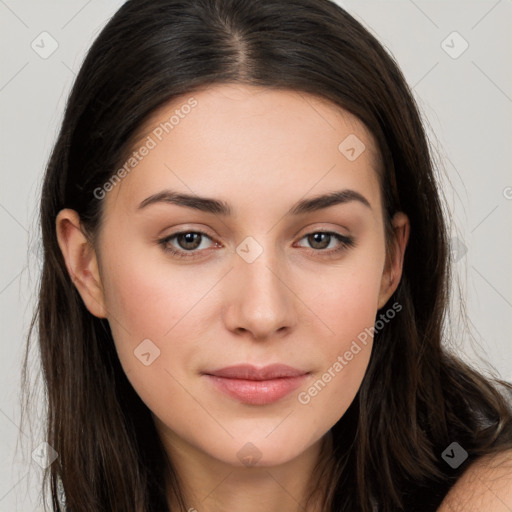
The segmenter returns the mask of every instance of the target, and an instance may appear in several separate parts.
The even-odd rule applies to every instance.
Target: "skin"
[[[91,315],[108,319],[122,367],[137,393],[150,409],[167,452],[184,481],[187,504],[192,510],[297,511],[302,508],[323,441],[329,442],[329,430],[347,410],[362,382],[371,353],[372,337],[306,405],[298,400],[352,345],[358,335],[374,325],[379,308],[392,308],[387,302],[399,283],[410,224],[403,212],[394,217],[393,253],[386,254],[381,194],[377,172],[379,156],[373,137],[358,119],[325,100],[301,93],[224,83],[192,94],[198,103],[103,199],[104,218],[95,247],[88,243],[75,210],[63,209],[56,219],[58,240],[69,272]],[[269,405],[246,405],[218,391],[200,372],[246,362],[259,366],[280,362],[310,372],[303,387]],[[202,212],[167,202],[136,209],[143,199],[165,189],[222,200],[230,204],[233,216]],[[294,217],[285,214],[298,200],[348,188],[366,197],[370,207],[354,200]],[[179,258],[165,252],[156,241],[178,232],[206,232],[194,258]],[[175,99],[156,112],[140,130],[144,137],[188,100],[190,95]],[[341,246],[335,238],[317,243],[307,235],[323,230],[354,238],[355,245],[329,257],[324,251]],[[145,338],[158,347],[161,355],[146,367],[133,353]],[[337,148],[352,133],[367,147],[353,162]],[[250,264],[235,251],[249,235],[263,250]],[[244,464],[236,454],[249,442],[260,459],[254,467]],[[168,245],[185,252],[187,246],[183,239],[175,238]]]
[[[480,512],[484,510],[491,512],[510,512],[512,508],[512,449],[504,452],[486,456],[474,462],[463,474],[447,495],[437,512]]]

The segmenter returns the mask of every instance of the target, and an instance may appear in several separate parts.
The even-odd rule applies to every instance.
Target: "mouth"
[[[310,372],[302,370],[281,364],[273,364],[259,369],[251,365],[239,365],[222,368],[218,370],[207,371],[202,373],[216,389],[242,403],[254,405],[266,405],[282,399],[303,384]]]

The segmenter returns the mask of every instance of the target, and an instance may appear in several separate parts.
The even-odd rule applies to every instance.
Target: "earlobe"
[[[58,243],[71,279],[81,296],[87,309],[94,315],[100,318],[107,318],[107,312],[96,254],[94,249],[82,230],[79,216],[76,211],[69,209],[62,209],[56,217],[56,230]]]
[[[410,226],[408,217],[402,212],[397,212],[393,218],[392,222],[393,228],[393,234],[392,247],[390,253],[386,257],[386,263],[381,282],[381,286],[378,304],[378,309],[383,307],[398,287],[402,274],[403,264],[407,243],[409,238]]]

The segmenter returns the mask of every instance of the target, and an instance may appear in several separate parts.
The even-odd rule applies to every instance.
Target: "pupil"
[[[320,244],[321,247],[315,247],[317,248],[324,248],[329,244],[325,245],[325,240],[328,240],[329,235],[325,233],[316,233],[312,235],[313,240],[312,244],[314,248],[316,244]],[[321,238],[325,237],[324,242],[323,244]]]
[[[184,241],[183,247],[188,249],[192,249],[196,248],[199,244],[197,242],[201,236],[197,233],[187,233],[181,236]],[[192,246],[189,245],[191,244]]]

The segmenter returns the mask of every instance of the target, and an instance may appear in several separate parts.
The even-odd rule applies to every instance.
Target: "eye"
[[[198,251],[198,249],[205,249],[205,247],[200,247],[204,238],[211,239],[207,234],[201,231],[184,231],[182,232],[175,233],[160,240],[158,242],[162,247],[164,251],[172,254],[178,257],[194,257]],[[168,245],[175,239],[178,246]]]
[[[173,234],[159,240],[158,243],[166,253],[169,253],[179,258],[187,258],[196,257],[201,250],[205,250],[209,247],[201,247],[202,243],[204,239],[213,240],[209,235],[201,231],[181,231]],[[316,255],[328,256],[337,254],[351,247],[356,246],[354,240],[350,237],[345,236],[335,232],[323,231],[318,231],[307,234],[301,240],[306,239],[311,247],[310,251]],[[222,247],[219,243],[215,242],[215,247]],[[177,246],[172,243],[174,239]],[[334,241],[334,247],[331,245]]]
[[[316,231],[306,235],[301,239],[306,239],[312,248],[314,253],[323,253],[326,255],[331,255],[339,253],[347,248],[355,246],[354,240],[350,237],[345,236],[335,232],[323,231]],[[334,247],[329,247],[333,241],[335,243]]]

